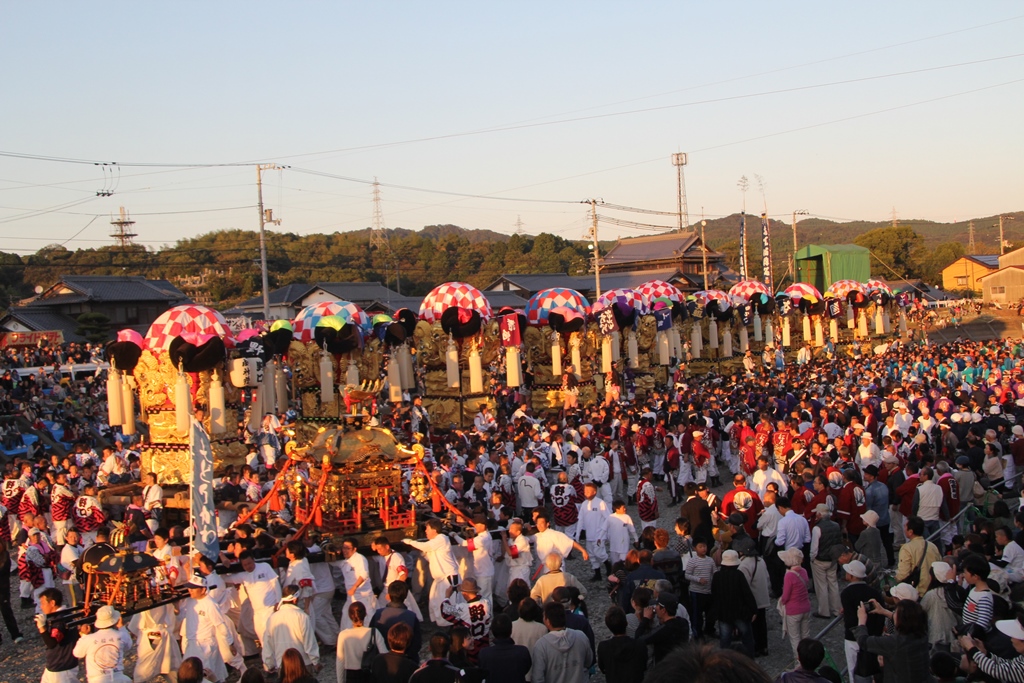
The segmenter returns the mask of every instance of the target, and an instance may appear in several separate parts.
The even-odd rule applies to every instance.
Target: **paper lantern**
[[[231,360],[229,379],[233,387],[239,388],[259,386],[262,381],[263,369],[263,363],[260,359],[253,357],[237,358]]]
[[[484,392],[482,361],[479,351],[474,343],[474,346],[470,352],[468,360],[469,364],[470,380],[470,394],[479,394]]]
[[[899,314],[899,319],[898,323],[901,337],[905,338],[908,334],[908,327],[906,314],[904,309],[901,308]]]
[[[346,385],[359,386],[360,382],[359,368],[352,354],[349,354],[348,361],[348,367],[346,373]]]
[[[121,376],[119,372],[112,367],[109,372],[106,384],[107,390],[108,412],[108,424],[111,426],[117,426],[123,424],[123,412],[121,399],[122,395],[121,382]]]
[[[885,335],[891,334],[892,330],[890,314],[888,308],[883,308],[883,330]]]
[[[727,358],[733,356],[732,329],[726,329],[723,334],[723,339],[722,350],[723,356]]]
[[[574,374],[578,377],[580,377],[582,373],[580,342],[579,337],[575,337],[570,340],[572,366]]]
[[[691,329],[691,342],[692,356],[695,358],[700,358],[703,350],[703,345],[702,334],[699,321],[696,321]]]
[[[557,333],[555,333],[552,338],[551,354],[552,356],[552,375],[556,377],[560,376],[562,373],[562,359],[560,339]]]
[[[398,350],[399,356],[399,362],[402,388],[410,390],[415,388],[415,373],[413,368],[411,352],[407,344],[403,344]]]
[[[659,358],[659,364],[662,366],[666,366],[670,365],[670,345],[667,332],[663,331],[657,333],[656,340]]]
[[[876,306],[875,313],[875,334],[880,336],[885,334],[885,326],[884,319],[881,306]]]
[[[506,383],[510,388],[519,387],[521,384],[521,362],[518,347],[506,347]]]
[[[869,337],[867,319],[865,311],[863,309],[859,311],[858,320],[858,334],[860,338],[865,339]]]
[[[824,345],[823,326],[822,321],[820,317],[816,317],[814,322],[815,336],[815,347],[821,347]]]
[[[745,354],[749,347],[749,334],[746,327],[741,325],[739,329],[739,349],[741,353]]]
[[[682,359],[682,345],[680,335],[678,329],[673,326],[669,331],[671,346],[671,351],[673,356],[678,359]]]
[[[401,383],[401,373],[400,364],[393,352],[388,362],[388,369],[387,373],[389,389],[389,401],[393,404],[398,404],[402,402],[403,395]]]
[[[327,404],[333,401],[334,383],[334,365],[332,357],[328,352],[322,351],[319,363],[320,385],[320,398],[321,404]]]
[[[834,343],[838,343],[839,339],[838,320],[833,318],[829,323],[830,333],[830,337]]]
[[[276,384],[275,379],[277,368],[276,361],[270,360],[265,367],[263,387],[264,397],[263,405],[264,407],[264,413],[277,413],[277,408]]]
[[[123,416],[122,429],[122,433],[127,436],[135,435],[136,431],[136,427],[134,405],[134,397],[131,386],[126,379],[121,382],[121,404]]]
[[[718,328],[717,322],[713,317],[709,324],[709,330],[708,334],[709,338],[709,347],[712,349],[718,349],[719,345]]]
[[[754,342],[763,342],[762,324],[760,316],[755,312],[753,319],[754,333]]]
[[[460,387],[460,369],[459,364],[458,349],[453,337],[449,337],[446,352],[446,370],[448,386],[451,388],[456,388]]]
[[[791,344],[791,334],[790,319],[788,315],[783,318],[782,343],[783,348],[789,348]]]
[[[176,429],[179,436],[187,436],[190,428],[191,404],[190,391],[187,376],[183,373],[179,371],[175,387],[175,409]]]
[[[803,315],[803,338],[804,342],[810,342],[812,338],[811,323],[809,315]]]
[[[772,319],[768,318],[765,322],[764,329],[765,341],[766,345],[772,346],[775,342],[774,337],[774,331]]]
[[[612,371],[612,340],[610,336],[606,335],[602,336],[601,349],[601,373],[607,373]]]
[[[247,427],[250,432],[254,433],[258,432],[261,428],[263,413],[263,394],[262,385],[257,385],[252,392],[252,400],[250,404],[250,409]]]
[[[617,361],[621,358],[621,347],[620,332],[616,331],[611,334],[611,341],[612,347],[611,352],[613,363]]]
[[[636,370],[639,366],[638,351],[638,341],[635,333],[631,330],[628,334],[627,341],[627,350],[629,367]]]
[[[275,392],[277,399],[280,412],[285,412],[290,408],[287,381],[287,378],[282,367],[277,367],[275,375]]]
[[[221,377],[219,372],[215,372],[212,377],[209,392],[209,402],[211,433],[216,434],[220,434],[226,432],[225,397],[225,393]]]
[[[847,328],[850,330],[854,330],[856,325],[855,324],[854,311],[852,306],[846,306]]]

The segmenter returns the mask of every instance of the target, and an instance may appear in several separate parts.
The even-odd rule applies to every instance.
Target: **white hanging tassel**
[[[628,334],[627,345],[628,361],[630,369],[637,369],[639,366],[639,362],[638,341],[635,333],[631,330]]]
[[[774,331],[772,319],[768,318],[765,322],[764,327],[765,344],[770,346],[774,346]]]
[[[830,337],[834,343],[838,343],[839,339],[838,320],[834,318],[830,320],[829,327]]]
[[[579,333],[573,333],[570,338],[571,360],[572,360],[573,372],[578,379],[582,377],[581,337]]]
[[[717,322],[713,317],[709,324],[709,347],[716,350],[719,346],[718,327]]]
[[[898,324],[901,337],[905,338],[908,334],[908,327],[907,318],[905,310],[901,308],[899,313],[899,317]]]
[[[277,413],[276,381],[275,380],[277,369],[277,363],[273,360],[269,360],[265,366],[263,387],[264,391],[264,397],[263,402],[264,408],[264,412]]]
[[[353,354],[351,352],[348,357],[348,366],[346,374],[346,385],[359,386],[360,384],[360,375],[358,366]]]
[[[179,436],[187,436],[190,428],[191,406],[190,388],[186,376],[180,369],[175,386],[175,407],[176,429]]]
[[[855,330],[855,324],[854,311],[852,306],[846,303],[847,328],[850,330]]]
[[[694,358],[700,358],[703,350],[703,343],[701,326],[699,321],[696,321],[691,328],[691,353]]]
[[[601,373],[607,373],[612,371],[612,338],[608,335],[604,335],[602,338],[601,351]]]
[[[416,388],[415,375],[410,348],[407,344],[403,344],[399,349],[400,354],[399,357],[400,370],[403,389],[411,390]]]
[[[446,368],[447,380],[449,388],[458,388],[460,385],[460,373],[458,349],[454,338],[450,336],[448,342],[446,352]]]
[[[888,307],[883,309],[883,331],[885,335],[891,334],[892,330],[890,314]]]
[[[106,383],[108,408],[108,424],[111,426],[117,426],[123,424],[123,419],[121,379],[121,373],[112,366],[108,374],[108,378]]]
[[[756,311],[753,318],[754,334],[754,341],[759,342],[763,341],[762,324],[761,318]]]
[[[478,349],[475,343],[469,355],[470,387],[470,393],[475,394],[483,393],[484,390],[482,364],[481,357]]]
[[[280,412],[285,412],[290,408],[287,381],[287,378],[282,367],[278,366],[276,370],[275,377],[275,390]]]
[[[816,316],[814,321],[815,339],[815,347],[822,347],[824,343],[823,324],[820,316]]]
[[[881,305],[876,305],[875,316],[875,334],[880,336],[885,334],[885,323]]]
[[[334,399],[334,386],[335,382],[334,373],[334,365],[332,356],[325,350],[321,354],[319,365],[320,379],[320,388],[321,394],[320,398],[321,404],[325,405],[331,403]]]
[[[674,325],[669,332],[670,336],[672,354],[675,358],[680,359],[683,357],[683,353],[681,339],[679,331]]]
[[[745,325],[741,325],[739,329],[739,349],[741,353],[745,354],[749,347],[749,334],[747,329]]]
[[[398,404],[402,402],[402,398],[401,373],[400,362],[397,357],[397,349],[393,351],[388,363],[388,369],[387,373],[389,389],[389,401],[393,404]]]
[[[789,348],[791,345],[791,334],[790,317],[786,315],[783,319],[782,342],[782,346],[785,348]]]
[[[659,364],[662,366],[666,366],[670,365],[670,354],[671,356],[670,344],[667,331],[657,332],[656,338],[659,357]]]
[[[521,386],[521,364],[519,351],[518,347],[511,346],[506,348],[506,383],[508,387],[512,388]]]
[[[560,339],[558,333],[553,333],[552,338],[551,350],[552,362],[552,375],[556,377],[560,376],[562,373],[562,356]]]
[[[219,370],[215,371],[212,376],[209,391],[210,424],[212,434],[220,434],[226,432],[226,421],[225,410],[226,410],[224,389]]]
[[[722,355],[727,358],[732,357],[733,353],[732,330],[727,328],[724,332],[723,336]]]
[[[803,338],[804,342],[810,342],[812,337],[811,324],[810,317],[804,314],[802,323],[803,325]]]
[[[127,436],[135,435],[136,431],[134,397],[131,385],[125,377],[121,383],[121,405],[123,416],[122,429],[122,433]]]
[[[611,334],[611,343],[612,345],[611,349],[612,363],[617,362],[621,357],[621,342],[620,338],[621,332],[616,331]]]
[[[253,398],[250,407],[250,414],[248,424],[249,431],[255,433],[260,430],[264,412],[263,407],[263,389],[261,383],[253,383]]]
[[[867,321],[866,312],[862,308],[858,316],[858,332],[859,336],[863,339],[867,339],[869,335],[868,330],[868,325]]]

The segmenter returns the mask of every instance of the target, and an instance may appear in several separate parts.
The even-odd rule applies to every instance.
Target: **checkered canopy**
[[[852,292],[858,292],[865,295],[867,294],[864,286],[860,283],[854,280],[840,280],[835,282],[829,287],[827,291],[837,297],[842,298],[846,298]]]
[[[469,284],[461,282],[448,282],[435,287],[431,292],[427,294],[420,306],[419,319],[432,323],[440,321],[442,313],[449,308],[456,307],[478,312],[484,321],[489,320],[493,317],[492,310],[488,301],[478,289]]]
[[[635,290],[627,288],[620,288],[604,292],[593,304],[592,311],[595,316],[606,308],[610,307],[616,303],[619,303],[627,309],[633,309],[639,312],[646,311],[647,304],[641,295]]]
[[[806,299],[811,303],[815,303],[823,298],[820,292],[812,285],[808,283],[799,282],[791,285],[781,292],[795,301]]]
[[[158,317],[151,325],[146,336],[146,347],[155,352],[168,350],[171,342],[174,338],[186,333],[206,334],[218,336],[224,340],[226,346],[231,347],[234,343],[234,338],[229,326],[222,314],[215,310],[201,305],[188,304],[171,308]]]
[[[870,279],[865,283],[865,287],[869,295],[875,293],[876,291],[884,293],[890,297],[894,296],[894,293],[887,283],[876,279]]]
[[[525,309],[527,324],[534,326],[542,326],[548,323],[548,315],[552,309],[563,306],[576,311],[585,317],[590,314],[590,305],[586,298],[576,291],[568,288],[549,288],[538,292],[530,298]]]
[[[720,290],[704,290],[695,292],[694,297],[701,305],[706,307],[711,301],[718,301],[720,305],[720,309],[730,307],[732,302],[728,294]]]
[[[302,342],[309,342],[314,340],[314,329],[321,318],[328,316],[337,316],[346,322],[357,325],[364,335],[373,328],[369,318],[361,308],[354,303],[343,301],[326,301],[308,306],[301,311],[293,321],[293,339]]]
[[[743,304],[747,303],[757,294],[765,294],[767,297],[772,298],[772,294],[768,287],[762,282],[755,280],[743,280],[731,287],[728,293],[734,302],[738,304]]]
[[[636,291],[645,302],[652,302],[659,298],[667,298],[674,302],[683,302],[683,297],[679,290],[674,286],[661,280],[653,280],[642,284],[636,288]],[[647,313],[647,310],[643,310],[642,313]]]

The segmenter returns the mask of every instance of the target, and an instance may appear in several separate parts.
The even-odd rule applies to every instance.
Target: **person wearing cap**
[[[955,639],[954,629],[958,622],[959,610],[954,610],[950,605],[959,605],[964,596],[961,588],[956,583],[956,571],[954,567],[943,561],[932,563],[931,569],[932,579],[929,589],[920,600],[920,604],[927,614],[929,627],[929,640],[933,645],[942,644],[951,644]]]
[[[882,567],[886,566],[886,555],[880,532],[878,528],[878,514],[873,510],[868,510],[860,515],[865,525],[854,546],[859,553],[871,559],[877,566]]]
[[[110,605],[104,605],[97,610],[93,625],[82,625],[79,629],[80,637],[73,650],[73,655],[77,658],[86,660],[86,676],[88,683],[131,683],[131,679],[124,675],[124,655],[132,646],[131,637],[123,625],[120,613]]]
[[[854,631],[859,649],[882,658],[882,679],[884,683],[931,683],[930,664],[931,647],[927,637],[928,632],[927,615],[915,600],[900,600],[892,613],[895,634],[888,636],[873,635],[869,628],[869,606],[863,602],[857,606],[857,624]],[[870,616],[878,616],[886,613],[880,601],[870,603]],[[912,593],[914,587],[907,586]]]
[[[642,645],[651,647],[655,664],[660,663],[669,652],[689,641],[690,625],[685,619],[677,616],[678,604],[678,597],[670,592],[660,592],[655,604],[644,608],[636,632],[636,641]]]
[[[266,671],[275,671],[280,668],[283,655],[289,649],[294,649],[301,653],[306,666],[316,669],[319,665],[319,647],[317,643],[313,621],[310,617],[300,606],[301,587],[295,584],[287,584],[282,590],[283,595],[275,611],[271,614],[266,626],[262,643],[262,660]]]
[[[998,631],[1008,637],[1017,656],[1011,659],[998,656],[989,652],[984,641],[965,634],[959,637],[959,642],[966,654],[966,659],[973,664],[984,674],[999,681],[1007,681],[1017,683],[1024,680],[1024,632],[1024,628],[1019,617],[1015,619],[1000,620],[996,622],[995,626]]]
[[[752,623],[757,611],[756,600],[746,578],[739,569],[740,557],[736,550],[730,549],[723,552],[719,571],[713,576],[711,590],[711,617],[718,622],[720,647],[725,650],[732,646],[734,630],[739,632],[743,648],[748,656],[754,657],[755,651]]]
[[[225,618],[217,604],[208,595],[206,578],[199,574],[194,574],[185,585],[189,592],[190,597],[181,603],[179,610],[180,626],[179,634],[182,640],[182,657],[197,657],[204,662],[204,668],[210,672],[214,683],[224,680],[228,674],[225,661],[232,658],[231,648],[234,643]]]
[[[446,591],[446,595],[441,605],[441,612],[445,620],[452,625],[465,627],[469,632],[469,637],[465,644],[469,659],[475,663],[480,649],[488,646],[492,614],[491,601],[482,599],[475,579],[470,577],[463,580],[459,587],[449,586]]]
[[[847,671],[855,672],[860,645],[857,638],[858,614],[861,604],[873,600],[880,604],[884,601],[883,593],[864,582],[868,571],[860,560],[852,560],[842,565],[849,583],[842,591],[840,598],[845,629],[844,636],[844,643]],[[884,617],[878,614],[872,614],[866,622],[867,633],[873,636],[881,636],[884,626]],[[870,683],[871,677],[851,675],[851,683]]]

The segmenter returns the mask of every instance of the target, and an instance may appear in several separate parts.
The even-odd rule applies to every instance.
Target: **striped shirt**
[[[992,592],[988,590],[980,590],[972,588],[962,609],[962,618],[964,625],[977,624],[987,631],[991,628],[994,613],[994,601]]]
[[[1024,656],[1018,656],[1012,659],[1005,659],[990,653],[986,654],[975,649],[970,651],[970,657],[982,672],[1000,681],[1011,683],[1024,683]]]
[[[693,556],[687,561],[685,569],[685,574],[690,583],[690,592],[701,594],[710,594],[712,580],[715,569],[715,562],[711,557],[705,556],[706,557]],[[705,579],[706,581],[702,583],[699,579]]]

